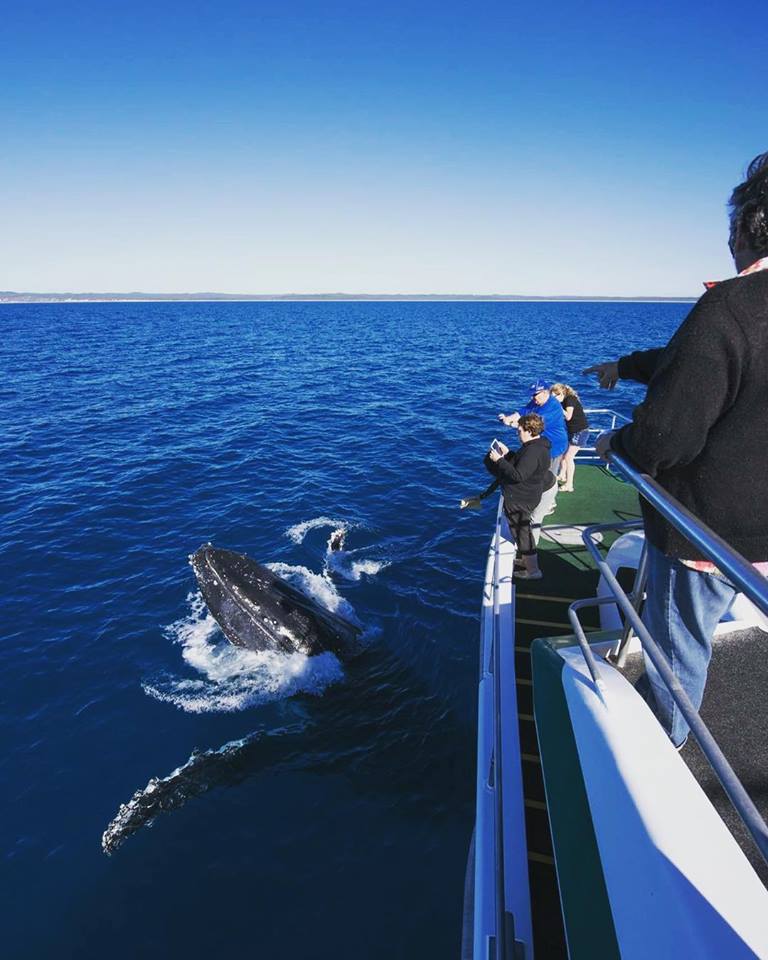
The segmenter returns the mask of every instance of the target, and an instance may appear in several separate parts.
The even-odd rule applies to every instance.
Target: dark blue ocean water
[[[463,876],[473,817],[476,682],[481,579],[494,510],[460,515],[457,500],[486,486],[481,456],[499,429],[495,413],[519,406],[533,377],[555,377],[577,385],[586,404],[630,411],[640,387],[602,394],[578,375],[582,366],[665,341],[688,310],[685,304],[533,303],[227,303],[0,305],[0,390],[3,736],[0,772],[4,957],[181,957],[408,958],[458,955]],[[225,642],[197,598],[187,555],[208,540],[266,561],[324,602],[360,619],[368,647],[353,663],[237,652]],[[162,798],[154,824],[137,830],[108,858],[101,850],[102,833],[124,804],[156,777],[163,781],[143,796]],[[347,551],[331,570],[325,541],[339,526],[347,529]]]

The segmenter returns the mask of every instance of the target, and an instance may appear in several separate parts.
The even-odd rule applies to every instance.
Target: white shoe
[[[534,580],[542,579],[543,575],[541,571],[530,572],[526,569],[519,570],[515,570],[513,574],[514,578]]]

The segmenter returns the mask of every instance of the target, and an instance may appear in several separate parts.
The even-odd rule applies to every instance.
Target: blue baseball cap
[[[540,379],[535,381],[530,385],[530,390],[532,396],[539,392],[545,390],[549,390],[551,386],[549,382]]]

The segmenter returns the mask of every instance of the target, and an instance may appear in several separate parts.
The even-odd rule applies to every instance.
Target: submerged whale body
[[[208,609],[231,644],[257,651],[268,650],[313,655],[329,651],[347,658],[359,651],[361,628],[322,606],[264,566],[243,555],[206,544],[191,556],[190,561]]]

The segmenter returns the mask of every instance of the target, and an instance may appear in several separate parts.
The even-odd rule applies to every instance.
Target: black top
[[[698,301],[665,349],[630,354],[619,361],[620,376],[649,383],[645,401],[634,410],[633,422],[615,434],[611,445],[631,459],[643,471],[655,477],[665,489],[751,562],[768,560],[768,447],[765,428],[768,416],[768,271],[763,271],[719,283]],[[643,500],[642,505],[648,539],[668,556],[684,559],[702,559],[702,555]]]
[[[551,444],[547,438],[539,436],[521,445],[517,450],[511,451],[503,458],[494,463],[487,454],[484,463],[488,471],[497,478],[481,496],[486,497],[501,483],[506,510],[533,510],[538,504],[544,490],[550,488],[554,479],[549,469],[551,460],[550,452]]]
[[[562,402],[563,409],[573,408],[573,413],[570,419],[566,419],[566,424],[569,440],[576,434],[588,428],[588,422],[582,405],[580,401],[577,397],[566,395]]]

